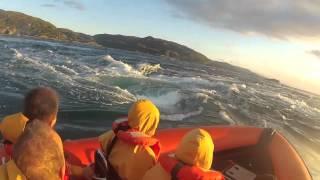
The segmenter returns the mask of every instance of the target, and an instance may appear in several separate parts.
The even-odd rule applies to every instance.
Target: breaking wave
[[[138,67],[138,71],[144,75],[150,75],[150,74],[158,72],[158,71],[162,69],[161,68],[160,64],[157,64],[153,65],[146,63],[142,63],[144,64],[139,64]]]
[[[109,64],[106,69],[107,70],[111,71],[113,74],[114,75],[122,75],[141,76],[145,76],[158,72],[161,68],[160,64],[151,65],[151,64],[146,63],[138,64],[136,69],[133,66],[123,62],[120,60],[118,60],[114,59],[111,55],[107,55],[102,58],[102,59],[108,62],[109,62]]]
[[[161,115],[161,119],[165,120],[174,121],[181,121],[188,118],[199,115],[203,112],[203,107],[199,107],[199,109],[195,111],[186,113],[184,114],[177,114],[165,115]]]

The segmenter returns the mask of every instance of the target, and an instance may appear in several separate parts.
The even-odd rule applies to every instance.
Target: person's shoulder
[[[102,149],[105,150],[104,148],[106,147],[106,146],[111,140],[114,136],[114,134],[112,130],[111,130],[109,131],[108,131],[102,134],[98,137],[98,140],[100,144]]]
[[[134,156],[135,161],[142,161],[147,166],[154,166],[157,161],[155,154],[151,148],[149,147],[144,146],[136,145],[133,150]]]
[[[171,178],[171,176],[164,170],[160,164],[161,163],[157,163],[157,164],[146,172],[143,178],[143,180],[147,180],[151,179],[155,180],[159,179],[164,180],[170,180]]]
[[[98,137],[98,139],[100,142],[103,141],[108,140],[106,139],[111,139],[114,135],[113,131],[111,130],[109,131],[108,131],[102,134]]]

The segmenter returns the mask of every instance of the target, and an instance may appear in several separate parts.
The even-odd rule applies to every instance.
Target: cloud
[[[310,53],[319,58],[320,58],[320,50],[313,50],[308,52]]]
[[[67,6],[71,8],[73,8],[79,10],[84,10],[85,8],[83,4],[78,0],[64,0],[63,3]]]
[[[59,4],[61,4],[70,8],[72,8],[78,10],[85,10],[85,7],[80,0],[53,0],[53,3],[51,3],[41,4],[42,7],[53,8],[58,7]]]
[[[320,1],[316,0],[234,0],[166,0],[167,3],[172,6],[175,10],[174,16],[177,17],[177,12],[184,18],[192,20],[198,23],[201,23],[213,28],[222,28],[246,34],[261,34],[282,39],[306,37],[304,38],[320,37]]]
[[[57,6],[54,4],[41,4],[42,7],[53,8]]]

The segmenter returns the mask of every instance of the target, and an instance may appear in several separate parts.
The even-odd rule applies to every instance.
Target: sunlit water
[[[268,80],[243,69],[217,62],[207,65],[180,61],[134,52],[111,49],[101,49],[74,45],[14,38],[0,37],[0,118],[12,112],[21,111],[21,103],[24,93],[34,87],[41,85],[51,86],[57,90],[61,97],[61,105],[57,129],[64,138],[75,138],[95,136],[110,128],[112,120],[126,113],[131,103],[140,98],[150,98],[161,110],[161,128],[201,125],[251,125],[261,127],[272,127],[283,133],[296,148],[306,162],[315,179],[320,178],[320,115],[320,97],[313,94],[288,87],[274,81]]]

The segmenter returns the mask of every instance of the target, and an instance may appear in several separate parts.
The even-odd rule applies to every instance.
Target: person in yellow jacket
[[[14,147],[13,159],[5,164],[0,166],[0,180],[43,180],[45,179],[50,180],[60,180],[64,179],[65,165],[65,161],[63,151],[63,147],[61,139],[57,133],[48,125],[38,120],[35,120],[27,126],[25,130],[17,141]]]
[[[23,113],[21,112],[7,116],[1,121],[0,126],[0,131],[3,138],[3,141],[1,145],[0,152],[0,156],[1,161],[7,161],[11,158],[13,145],[15,144],[19,137],[23,132],[28,123],[35,119],[41,120],[53,128],[54,124],[55,126],[58,109],[58,105],[59,101],[57,93],[53,89],[46,87],[39,87],[34,89],[33,89],[26,94],[23,105],[24,107]]]
[[[56,123],[57,116],[59,103],[59,99],[57,93],[53,89],[46,87],[39,87],[34,89],[33,89],[27,93],[24,99],[24,108],[23,113],[21,112],[7,116],[1,121],[0,127],[1,133],[4,139],[8,143],[14,144],[17,140],[24,130],[29,121],[36,119],[40,120],[46,123],[50,126],[53,127]]]
[[[120,120],[114,122],[112,130],[101,135],[99,138],[102,150],[107,154],[107,159],[110,165],[117,177],[112,176],[113,179],[141,180],[146,171],[147,171],[155,165],[158,155],[159,157],[160,147],[159,142],[153,137],[159,124],[160,114],[158,108],[149,100],[139,100],[133,104],[129,111],[127,119]]]
[[[202,129],[194,129],[186,134],[182,139],[176,150],[174,154],[166,155],[161,156],[158,163],[144,175],[143,180],[169,180],[173,179],[184,180],[191,180],[195,179],[200,180],[223,180],[224,178],[222,174],[218,172],[210,170],[213,160],[214,145],[211,137],[209,133]]]
[[[10,159],[12,155],[12,147],[17,141],[20,136],[28,125],[30,123],[35,119],[43,122],[47,124],[51,127],[55,126],[57,120],[57,116],[59,105],[59,99],[58,95],[56,91],[48,87],[38,87],[29,91],[25,96],[23,104],[23,112],[18,113],[6,116],[1,122],[0,126],[0,130],[4,140],[3,145],[4,148],[0,148],[0,154],[5,156],[0,157],[0,161],[4,157],[6,162]],[[68,165],[67,172],[69,175],[76,176],[83,176],[82,168],[70,164],[66,164]]]

